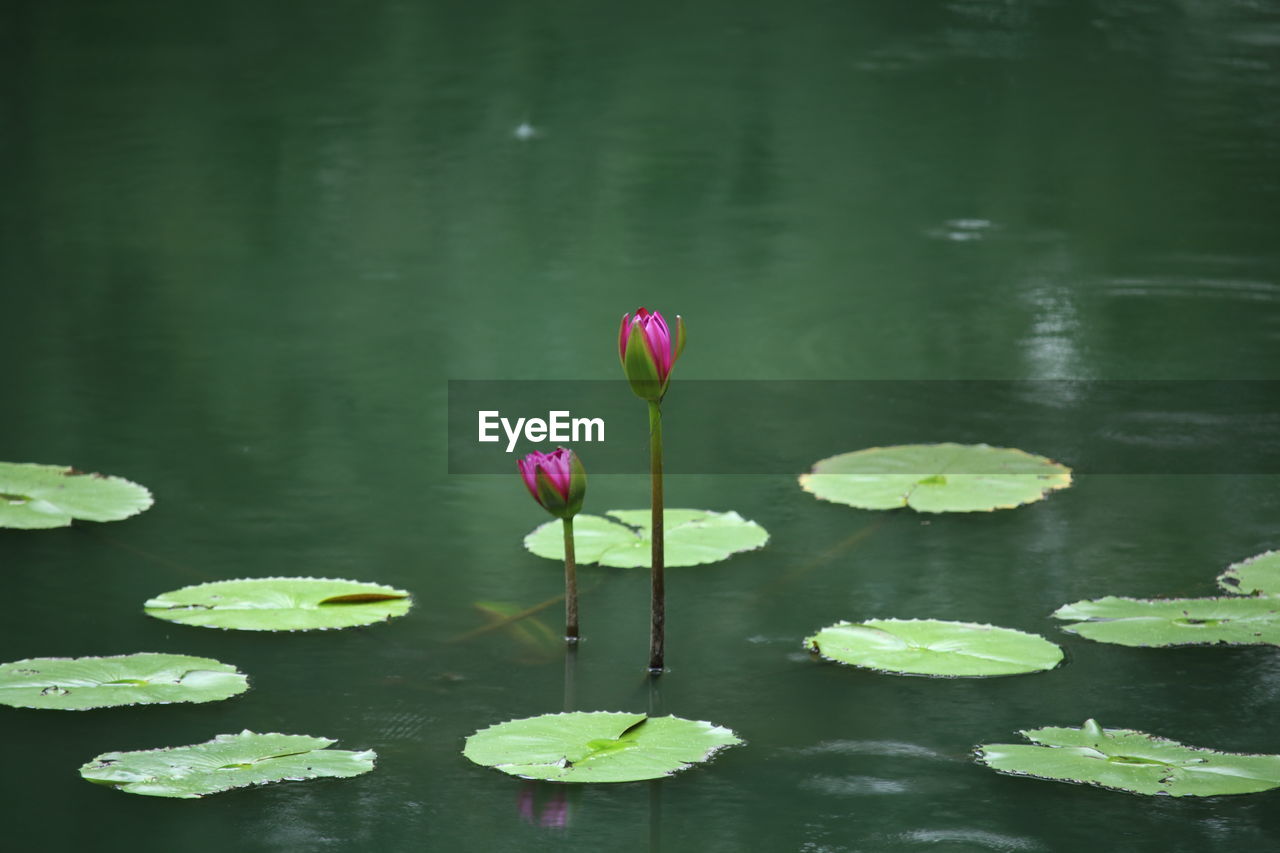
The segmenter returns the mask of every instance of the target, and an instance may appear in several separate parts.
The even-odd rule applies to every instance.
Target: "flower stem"
[[[665,642],[665,588],[664,584],[663,467],[662,427],[660,403],[650,401],[649,408],[651,465],[651,540],[652,544],[651,565],[652,594],[651,601],[651,637],[649,671],[654,674],[660,674],[664,668]]]
[[[579,633],[578,605],[573,527],[573,517],[562,518],[564,536],[566,624],[565,633],[566,643],[572,645],[578,643]]]

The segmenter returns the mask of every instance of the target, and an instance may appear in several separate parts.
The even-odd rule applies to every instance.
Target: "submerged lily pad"
[[[768,533],[757,523],[744,519],[736,512],[717,512],[706,510],[669,509],[664,511],[665,566],[689,566],[722,561],[737,553],[761,548],[768,540]],[[603,566],[629,568],[650,567],[651,542],[649,538],[651,515],[649,510],[610,510],[607,514],[617,521],[594,515],[578,515],[574,520],[575,557],[578,564],[598,563]],[[538,556],[558,560],[564,560],[563,536],[559,520],[543,524],[526,536],[524,546]]]
[[[1222,644],[1242,645],[1263,644],[1280,645],[1280,598],[1250,598],[1138,599],[1109,596],[1100,599],[1077,602],[1060,607],[1051,615],[1062,620],[1076,621],[1062,629],[1096,641],[1137,647]]]
[[[203,743],[178,747],[102,754],[80,768],[80,775],[89,781],[115,787],[128,793],[177,798],[194,798],[231,789],[282,781],[295,781],[323,777],[353,777],[373,770],[376,754],[371,749],[358,752],[326,749],[336,741],[327,738],[273,733],[259,734],[247,730],[237,734],[223,734]]]
[[[1280,596],[1280,551],[1268,551],[1230,566],[1218,579],[1219,585],[1227,591],[1247,595]]]
[[[563,659],[565,640],[562,632],[553,630],[531,613],[528,607],[510,602],[490,601],[479,601],[472,605],[489,621],[489,626],[502,632],[511,656],[522,663],[535,664]]]
[[[153,502],[151,494],[145,487],[122,478],[81,472],[66,466],[0,462],[0,528],[43,529],[69,526],[73,520],[100,521],[118,521],[137,514],[149,508]]]
[[[231,665],[207,658],[166,654],[140,653],[110,657],[56,658],[28,659],[0,664],[0,704],[27,708],[77,710],[140,704],[198,703],[222,700],[248,690],[247,677]]]
[[[573,712],[545,715],[500,723],[479,731],[468,738],[463,753],[469,760],[522,778],[567,782],[626,782],[661,778],[708,760],[723,748],[743,743],[731,730],[705,722],[688,720],[671,716],[659,717],[617,712]]]
[[[186,587],[157,596],[145,603],[145,613],[157,618],[184,624],[215,628],[268,631],[292,631],[340,628],[371,624],[405,614],[411,607],[409,593],[383,585],[345,580],[305,578],[264,578],[221,581]]]
[[[823,629],[805,640],[805,646],[826,659],[886,673],[943,677],[977,677],[1019,674],[1052,669],[1062,661],[1063,653],[1059,647],[1040,636],[1011,629],[982,624],[934,620],[878,619],[855,623],[843,621]]]
[[[1046,458],[1011,448],[946,443],[873,448],[832,456],[815,463],[811,472],[800,476],[800,486],[820,499],[866,509],[892,509],[907,506],[922,512],[960,512],[1005,509],[1040,500],[1051,491],[1071,485],[1071,469]]]
[[[976,759],[999,772],[1058,781],[1081,783],[1146,795],[1205,796],[1252,793],[1280,787],[1280,755],[1258,755],[1227,753],[1184,745],[1179,742],[1128,729],[1104,729],[1092,719],[1079,728],[1049,727],[1020,732],[1036,745],[1014,744],[988,744],[977,747]]]

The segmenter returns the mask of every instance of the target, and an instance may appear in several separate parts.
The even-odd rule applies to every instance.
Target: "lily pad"
[[[73,520],[97,521],[101,522],[122,520],[148,509],[154,503],[151,494],[145,487],[122,478],[81,472],[66,466],[19,463],[0,463],[0,528],[43,529],[69,526]]]
[[[162,594],[144,603],[145,613],[157,618],[184,624],[215,628],[267,631],[292,631],[343,628],[374,623],[402,615],[411,608],[409,593],[388,586],[345,580],[305,578],[263,578],[212,582],[183,588]]]
[[[1085,784],[1146,795],[1205,796],[1252,793],[1280,787],[1280,755],[1258,755],[1227,753],[1184,745],[1179,742],[1129,729],[1104,729],[1092,719],[1079,728],[1049,727],[1020,732],[1036,745],[1014,744],[988,744],[977,747],[976,759],[1001,773]]]
[[[705,510],[669,509],[664,511],[664,533],[665,563],[667,567],[696,565],[722,561],[737,553],[761,548],[768,540],[768,533],[757,523],[744,519],[736,512],[717,512]],[[574,521],[575,558],[579,564],[597,563],[603,566],[629,568],[650,567],[651,542],[649,538],[651,515],[649,510],[610,510],[607,514],[617,521],[594,515],[578,515]],[[524,538],[525,547],[538,556],[561,561],[564,557],[561,523],[553,520],[540,526]]]
[[[843,621],[823,629],[805,640],[805,646],[825,659],[886,673],[943,677],[978,677],[1020,674],[1053,669],[1062,661],[1063,653],[1058,646],[1037,635],[984,624],[931,620],[878,619],[855,623]]]
[[[864,509],[883,510],[908,506],[920,512],[962,512],[1007,509],[1042,499],[1051,491],[1071,485],[1071,469],[1046,458],[1011,448],[946,443],[871,448],[830,457],[815,463],[810,473],[799,476],[800,485],[818,498]]]
[[[198,703],[222,700],[248,690],[247,677],[231,665],[207,658],[166,654],[141,653],[111,657],[39,658],[0,664],[0,704],[27,708],[77,710],[140,704]]]
[[[626,782],[662,778],[712,758],[721,749],[743,743],[731,730],[705,722],[688,720],[672,716],[659,717],[617,712],[573,712],[545,715],[500,723],[479,731],[468,738],[463,753],[471,761],[522,778],[566,782]]]
[[[223,734],[201,744],[150,750],[104,753],[80,768],[80,775],[89,781],[115,787],[128,793],[177,798],[194,798],[231,789],[282,781],[295,781],[323,777],[353,777],[373,770],[376,753],[370,750],[356,752],[326,749],[336,741],[327,738],[273,733],[259,734],[247,730],[237,734]]]
[[[1097,641],[1136,647],[1224,644],[1237,645],[1280,644],[1280,598],[1227,598],[1160,599],[1152,600],[1108,596],[1100,599],[1077,602],[1060,607],[1051,615],[1062,620],[1074,620],[1076,624],[1064,626],[1063,630]]]
[[[1280,596],[1280,551],[1269,551],[1230,566],[1218,579],[1219,585],[1227,591],[1247,595]]]

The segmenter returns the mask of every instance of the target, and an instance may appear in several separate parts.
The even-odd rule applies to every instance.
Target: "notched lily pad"
[[[883,510],[908,506],[920,512],[969,512],[1011,508],[1042,499],[1053,490],[1065,488],[1071,484],[1071,469],[1044,457],[1010,448],[944,443],[871,448],[833,456],[816,462],[810,472],[799,476],[800,485],[817,498],[865,509]]]
[[[669,567],[697,565],[722,561],[735,554],[764,547],[769,537],[764,528],[732,511],[720,512],[705,510],[669,509],[664,511],[665,566]],[[575,557],[579,564],[597,563],[603,566],[625,568],[650,567],[650,510],[611,510],[606,514],[617,520],[591,515],[578,515],[574,520]],[[561,523],[553,520],[540,526],[524,538],[525,547],[538,556],[561,561],[564,557]]]
[[[805,640],[806,648],[826,659],[885,673],[942,677],[983,677],[1019,674],[1054,669],[1063,659],[1061,648],[1038,635],[984,624],[931,620],[875,619],[857,623],[843,621],[823,629]]]
[[[152,495],[145,487],[119,477],[85,473],[66,466],[0,462],[0,528],[43,529],[69,526],[73,520],[97,521],[101,522],[122,520],[148,509],[153,503]]]
[[[1062,629],[1096,641],[1137,647],[1226,644],[1233,645],[1280,644],[1280,598],[1250,598],[1138,599],[1109,596],[1065,605],[1051,614],[1057,619],[1074,621]]]
[[[176,798],[194,798],[231,789],[284,781],[295,781],[323,777],[345,778],[360,775],[373,769],[376,755],[372,750],[350,751],[327,749],[335,741],[327,738],[273,733],[259,734],[247,730],[237,734],[223,734],[201,744],[150,750],[104,753],[80,768],[80,775],[89,781],[114,787],[127,793]]]
[[[375,623],[405,614],[411,607],[409,593],[391,587],[357,581],[307,578],[262,578],[211,582],[167,592],[146,602],[144,606],[147,614],[164,620],[205,627],[265,631],[293,631],[341,628]]]
[[[247,677],[231,665],[207,658],[168,654],[140,653],[110,657],[38,658],[0,664],[0,704],[23,708],[77,710],[140,704],[198,703],[222,700],[243,692],[248,688]]]
[[[1247,595],[1272,596],[1280,596],[1280,551],[1268,551],[1232,565],[1218,578],[1219,586],[1229,592]]]
[[[999,772],[1056,781],[1080,783],[1145,795],[1206,796],[1252,793],[1280,787],[1280,755],[1259,755],[1228,753],[1184,745],[1176,741],[1129,729],[1103,729],[1095,720],[1089,720],[1080,728],[1048,727],[1020,732],[1034,744],[985,744],[976,748],[976,760]]]
[[[672,716],[659,717],[617,712],[573,712],[545,715],[500,723],[479,731],[468,738],[463,753],[471,761],[522,778],[564,782],[627,782],[661,778],[709,760],[723,748],[743,743],[731,730],[705,722],[688,720]]]

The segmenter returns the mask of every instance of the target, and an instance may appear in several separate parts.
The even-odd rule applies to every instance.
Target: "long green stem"
[[[652,594],[651,599],[651,640],[649,669],[651,673],[660,674],[664,668],[665,642],[665,616],[663,494],[663,456],[661,412],[659,403],[649,402],[651,466],[651,540],[652,544],[651,561]]]
[[[565,638],[567,643],[574,644],[578,642],[579,634],[578,601],[577,590],[573,527],[573,519],[569,517],[563,519],[565,563],[565,589],[566,619]]]

